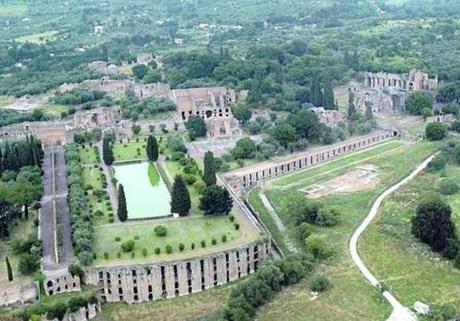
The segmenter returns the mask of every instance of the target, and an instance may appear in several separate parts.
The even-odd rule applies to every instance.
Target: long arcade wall
[[[384,130],[362,136],[325,147],[305,152],[297,153],[289,157],[274,161],[268,161],[252,165],[226,173],[224,176],[226,181],[232,189],[237,191],[246,189],[256,185],[268,179],[286,174],[324,162],[333,158],[375,145],[391,138],[398,136],[398,132],[393,130]]]
[[[118,302],[137,303],[156,300],[162,298],[172,298],[198,292],[230,282],[255,272],[263,261],[267,259],[271,243],[258,241],[236,248],[207,256],[172,262],[157,262],[143,265],[139,264],[103,267],[95,267],[85,273],[86,283],[96,285],[100,293],[102,302]]]

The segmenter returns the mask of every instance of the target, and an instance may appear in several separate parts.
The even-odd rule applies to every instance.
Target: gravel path
[[[67,200],[67,174],[63,147],[56,147],[45,150],[42,167],[44,174],[42,179],[44,187],[44,193],[41,201],[40,220],[40,236],[42,241],[43,251],[43,269],[46,271],[65,269],[72,259],[73,251],[71,237],[70,215]]]
[[[102,142],[98,144],[99,152],[101,156],[100,158],[101,158],[100,164],[102,168],[104,174],[107,180],[107,186],[106,190],[109,196],[109,197],[113,211],[113,217],[115,222],[119,222],[119,219],[117,213],[118,205],[117,198],[117,194],[114,186],[112,183],[112,176],[110,168],[106,165],[102,159]]]
[[[294,252],[298,252],[298,250],[288,234],[287,228],[284,225],[282,221],[266,196],[263,192],[264,191],[260,191],[259,196],[263,204],[275,222],[279,231],[282,233],[285,243],[289,250],[289,251]]]
[[[349,245],[349,251],[352,259],[367,280],[375,287],[380,289],[381,285],[377,278],[370,272],[361,259],[357,250],[357,244],[361,235],[376,216],[381,205],[384,199],[403,185],[409,182],[425,168],[429,162],[433,159],[434,155],[432,155],[416,168],[415,170],[402,180],[384,191],[374,202],[368,215],[354,233],[351,238]],[[407,308],[405,308],[389,291],[384,291],[383,295],[393,308],[393,311],[388,321],[416,321],[417,317]]]

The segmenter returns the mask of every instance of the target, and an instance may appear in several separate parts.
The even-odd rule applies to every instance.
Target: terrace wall
[[[230,172],[224,175],[226,181],[233,190],[243,190],[255,186],[268,179],[280,176],[300,170],[324,162],[333,158],[359,150],[364,149],[399,135],[398,132],[393,130],[387,130],[385,131],[380,131],[345,141],[326,147],[311,151],[303,152],[295,154],[277,161],[270,161],[253,165]]]
[[[172,298],[198,292],[230,282],[255,272],[262,263],[267,259],[270,247],[270,242],[255,242],[236,248],[210,255],[191,259],[171,262],[158,262],[150,264],[136,264],[119,266],[95,267],[85,273],[86,283],[98,286],[102,302],[118,302],[137,303],[156,300],[162,298]]]

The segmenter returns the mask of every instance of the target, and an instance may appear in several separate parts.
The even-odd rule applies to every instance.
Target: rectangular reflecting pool
[[[160,217],[170,215],[170,193],[163,179],[153,163],[147,162],[134,163],[113,165],[113,167],[118,184],[122,184],[124,188],[127,203],[128,219],[139,219]]]

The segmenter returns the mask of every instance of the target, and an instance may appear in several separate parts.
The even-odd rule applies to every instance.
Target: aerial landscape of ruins
[[[0,321],[274,321],[460,321],[460,50],[460,1],[443,0],[232,0],[91,0],[0,0]]]

